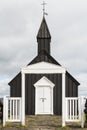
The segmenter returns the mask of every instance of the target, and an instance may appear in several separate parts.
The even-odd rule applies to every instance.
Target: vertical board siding
[[[34,115],[35,113],[35,87],[33,86],[34,84],[35,83],[44,76],[45,76],[55,84],[54,91],[54,97],[53,95],[54,105],[53,103],[54,108],[53,108],[54,110],[54,114],[59,115],[61,114],[62,104],[61,100],[59,100],[63,97],[61,96],[62,94],[61,86],[62,84],[62,75],[60,74],[26,74],[25,78],[26,82],[25,87],[26,85],[26,95],[25,99],[26,105],[26,115]],[[57,80],[61,79],[60,80],[60,81]],[[60,96],[59,94],[60,92]]]
[[[78,86],[76,82],[75,84],[75,80],[74,82],[71,77],[66,73],[66,97],[78,97]]]
[[[10,85],[11,86],[13,87],[10,87],[10,96],[13,97],[21,97],[21,73],[19,73]]]
[[[25,88],[26,86],[25,93],[25,111],[26,115],[34,115],[35,113],[35,89],[33,85],[35,83],[41,78],[44,76],[45,76],[55,84],[55,86],[53,90],[53,106],[54,114],[57,115],[61,115],[62,111],[62,75],[60,74],[26,74],[25,79]],[[70,76],[66,74],[66,97],[77,97],[78,95],[78,85],[74,82]],[[13,97],[21,97],[21,73],[19,73],[14,81],[14,83],[13,81],[11,85],[13,86],[10,89],[10,96]]]
[[[42,38],[40,39],[38,39],[38,54],[43,50],[45,50],[49,55],[50,53],[50,39],[43,38],[45,39]]]

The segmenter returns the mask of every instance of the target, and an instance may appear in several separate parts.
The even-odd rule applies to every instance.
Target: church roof
[[[56,64],[59,65],[60,65],[55,59],[44,50],[42,50],[39,54],[39,55],[34,58],[28,65],[32,64],[43,61]]]
[[[39,55],[34,58],[28,65],[34,64],[39,62],[43,61],[55,64],[61,66],[61,64],[59,63],[50,55],[44,50],[40,52]],[[71,77],[73,81],[74,81],[79,85],[81,84],[67,71],[66,70],[66,74],[70,77]]]
[[[38,32],[37,37],[38,38],[51,38],[51,36],[47,25],[44,15],[43,18]]]
[[[46,53],[46,50],[42,48],[42,49],[38,54],[28,65],[30,65],[40,62],[44,61],[45,62],[51,63],[61,66],[47,51]],[[47,39],[45,40],[51,39],[51,36],[47,25],[44,15],[39,29],[37,36],[37,39]],[[67,75],[71,78],[73,78],[71,79],[79,85],[79,83],[70,73],[66,72]],[[15,81],[17,77],[17,76],[21,77],[21,75],[19,72],[18,75],[15,76],[9,83],[10,87],[14,80]]]

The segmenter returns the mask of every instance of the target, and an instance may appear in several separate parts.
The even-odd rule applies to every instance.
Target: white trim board
[[[50,86],[52,88],[56,85],[49,80],[49,79],[44,76],[34,84],[34,87],[43,86],[43,85],[46,86]]]
[[[52,64],[54,63],[42,62],[38,62],[40,63],[36,63],[23,68],[22,69],[22,73],[27,73],[25,74],[32,73],[37,73],[38,74],[43,73],[47,74],[48,73],[65,73],[66,71],[66,69],[58,65]]]

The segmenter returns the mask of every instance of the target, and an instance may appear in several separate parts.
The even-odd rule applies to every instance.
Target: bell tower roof
[[[42,39],[40,38],[44,39],[43,38],[51,39],[51,36],[47,25],[44,15],[43,18],[38,32],[37,37],[38,38]]]

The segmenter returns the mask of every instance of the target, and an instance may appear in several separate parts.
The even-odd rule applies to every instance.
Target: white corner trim
[[[65,100],[65,78],[66,80],[65,75],[63,72],[62,77],[62,125],[64,128],[65,124],[65,118],[66,108],[65,105],[66,107]]]
[[[22,113],[21,117],[22,125],[25,125],[25,74],[24,73],[20,74],[23,76],[21,76],[22,82],[22,91],[21,89],[22,93],[21,92],[22,96],[22,103],[21,101],[22,105],[21,104],[22,108]]]
[[[58,65],[52,64],[53,63],[43,62],[38,62],[40,63],[33,64],[28,66],[21,69],[22,73],[27,73],[25,74],[31,73],[35,73],[33,74],[37,73],[38,74],[43,73],[47,74],[48,72],[48,74],[53,73],[65,73],[66,71],[66,69]]]
[[[44,76],[34,84],[34,87],[44,86],[42,85],[46,86],[50,86],[52,89],[55,85],[55,84],[49,80],[49,79]]]

